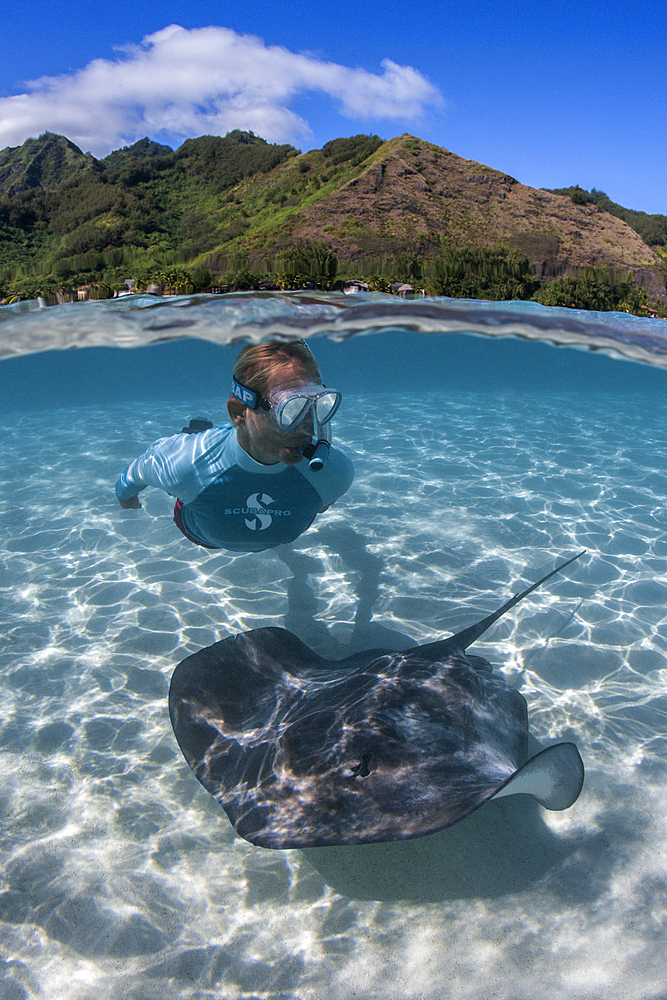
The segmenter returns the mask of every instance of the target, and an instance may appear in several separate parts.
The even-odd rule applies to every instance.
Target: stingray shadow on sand
[[[565,862],[582,849],[588,857],[600,837],[596,836],[558,837],[545,822],[538,801],[525,795],[493,800],[457,824],[432,835],[411,840],[340,847],[302,848],[302,856],[332,890],[349,899],[422,903],[469,898],[489,899],[519,892],[551,874],[556,880]],[[418,644],[409,637],[371,621],[373,605],[379,593],[382,558],[366,550],[367,538],[345,525],[328,528],[322,541],[340,556],[343,567],[354,574],[357,602],[352,634],[346,648],[336,645],[322,622],[314,618],[319,609],[317,594],[311,583],[322,569],[319,561],[306,553],[287,546],[278,554],[294,575],[288,586],[289,607],[283,625],[323,655],[344,656],[385,642],[405,651]],[[586,865],[578,867],[578,893],[599,892],[593,884],[595,877]],[[529,755],[534,756],[546,748],[529,735]],[[606,881],[598,860],[596,867],[601,883]]]
[[[459,823],[439,833],[414,840],[354,846],[304,848],[301,854],[332,890],[349,899],[385,901],[399,900],[420,903],[467,898],[493,898],[523,890],[559,867],[576,847],[573,842],[557,837],[543,820],[539,803],[522,795],[491,802]],[[318,559],[292,546],[281,547],[277,554],[293,575],[287,586],[288,609],[283,626],[322,655],[341,657],[383,644],[402,651],[418,645],[412,638],[372,621],[372,608],[379,594],[383,559],[367,550],[367,538],[345,524],[325,527],[320,533],[322,542],[340,557],[343,568],[351,573],[357,599],[352,633],[346,646],[336,642],[322,621],[315,618],[320,608],[317,592],[313,585],[322,568]],[[531,739],[531,756],[544,748]]]
[[[542,818],[538,803],[524,795],[492,801],[457,824],[436,834],[413,840],[342,847],[320,847],[303,849],[302,854],[332,890],[349,899],[384,901],[402,900],[422,903],[470,898],[495,898],[525,890],[533,883],[557,871],[581,844],[561,838],[552,832]]]

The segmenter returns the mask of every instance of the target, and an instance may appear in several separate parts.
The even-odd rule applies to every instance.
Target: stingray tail
[[[586,552],[583,550],[576,555],[562,564],[520,593],[513,596],[500,608],[482,620],[444,640],[451,648],[465,650],[475,641],[493,624],[504,614],[524,598],[557,573],[561,571]]]

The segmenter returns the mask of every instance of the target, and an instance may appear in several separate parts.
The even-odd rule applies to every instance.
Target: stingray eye
[[[367,755],[363,755],[358,763],[350,767],[351,777],[367,777],[370,773]]]

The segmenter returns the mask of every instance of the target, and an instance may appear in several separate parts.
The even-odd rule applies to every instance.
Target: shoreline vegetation
[[[603,192],[572,188],[549,191],[527,188],[510,177],[407,135],[384,143],[378,136],[363,135],[334,140],[304,155],[289,145],[275,146],[248,132],[234,131],[223,137],[206,136],[187,141],[176,151],[146,139],[97,161],[63,137],[49,133],[0,152],[0,304],[38,297],[48,303],[112,297],[132,291],[171,294],[315,288],[325,290],[388,292],[405,296],[432,295],[492,300],[530,300],[553,306],[667,316],[667,217],[630,211],[614,204]]]

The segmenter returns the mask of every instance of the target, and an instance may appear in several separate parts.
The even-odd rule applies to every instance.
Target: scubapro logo
[[[245,518],[245,524],[251,530],[264,530],[268,528],[272,522],[272,516],[266,512],[266,508],[273,502],[273,498],[265,494],[254,493],[246,500],[246,506],[253,511],[254,515],[252,518]]]
[[[244,522],[247,528],[253,531],[268,529],[274,518],[289,518],[292,513],[290,509],[281,509],[268,506],[275,502],[271,496],[257,492],[248,497],[244,506],[224,509],[225,516],[250,515],[250,517],[245,517]]]

